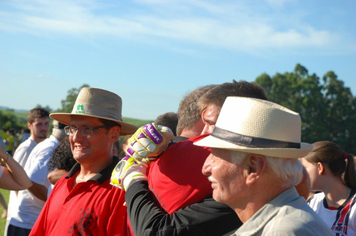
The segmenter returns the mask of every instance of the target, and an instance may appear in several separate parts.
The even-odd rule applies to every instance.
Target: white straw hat
[[[113,121],[117,123],[121,126],[120,135],[124,135],[133,134],[137,129],[137,127],[128,123],[122,122],[122,101],[121,97],[116,94],[109,91],[96,88],[85,87],[81,89],[78,95],[71,113],[54,113],[50,114],[50,117],[64,124],[69,125],[73,116],[85,116],[94,117],[107,120]]]
[[[298,113],[272,102],[258,99],[241,97],[227,97],[219,115],[215,128],[211,135],[195,143],[195,145],[208,147],[234,150],[242,152],[259,154],[267,156],[283,158],[297,158],[305,156],[313,147],[313,144],[301,143],[301,119]]]

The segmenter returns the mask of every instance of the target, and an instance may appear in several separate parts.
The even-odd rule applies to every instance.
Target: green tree
[[[48,111],[48,112],[52,112],[54,110],[52,108],[47,105],[48,106],[43,106],[39,104],[37,104],[36,108],[42,108]]]
[[[4,130],[12,128],[16,130],[20,130],[22,128],[26,127],[26,123],[24,124],[21,122],[20,122],[19,118],[15,115],[14,111],[10,110],[0,110],[0,129],[4,129]]]
[[[69,90],[67,96],[65,100],[61,100],[61,102],[62,108],[59,109],[55,112],[63,112],[70,113],[72,110],[76,99],[78,94],[79,94],[80,90],[84,87],[89,87],[89,85],[87,84],[83,84],[81,87],[77,88],[73,88]]]
[[[287,72],[283,74],[278,73],[272,77],[265,73],[256,78],[255,82],[260,85],[265,89],[268,99],[272,101],[287,107],[299,113],[302,119],[302,140],[308,142],[314,142],[324,140],[329,140],[337,143],[347,151],[356,154],[356,147],[352,146],[352,141],[356,136],[356,126],[353,121],[355,118],[355,100],[349,88],[345,87],[343,82],[339,80],[334,72],[330,71],[323,76],[322,80],[315,74],[309,75],[307,70],[304,66],[297,64],[293,72]]]

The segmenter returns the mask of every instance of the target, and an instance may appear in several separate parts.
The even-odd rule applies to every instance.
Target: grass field
[[[5,200],[8,204],[9,197],[10,190],[9,192],[9,190],[5,190],[0,188],[0,192],[4,197]],[[0,219],[0,236],[3,236],[4,234],[4,229],[6,221],[6,219]],[[2,215],[3,211],[3,210],[0,206],[0,216]]]

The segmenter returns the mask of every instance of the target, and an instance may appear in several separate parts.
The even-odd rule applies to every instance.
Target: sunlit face
[[[217,106],[213,105],[210,105],[203,111],[202,116],[201,115],[204,125],[205,125],[201,134],[203,134],[212,133],[212,132],[215,127],[216,122],[220,112],[220,110]]]
[[[308,161],[304,158],[300,158],[300,160],[303,165],[308,173],[310,179],[311,189],[312,190],[319,190],[319,177],[317,165],[312,163]]]
[[[43,140],[46,139],[49,132],[49,128],[50,126],[49,121],[49,117],[46,117],[42,118],[35,118],[33,123],[32,124],[28,123],[28,128],[30,129],[31,133],[32,136],[35,141],[38,142]]]
[[[75,132],[73,135],[69,135],[69,139],[74,159],[80,163],[93,160],[104,158],[111,154],[113,141],[111,140],[107,128],[103,128],[98,130],[93,131],[93,134],[88,136],[83,134],[79,131]],[[88,117],[82,118],[74,116],[70,125],[77,128],[81,129],[84,127],[89,127],[94,128],[98,127],[103,126],[102,122],[98,118]]]
[[[245,184],[244,168],[242,163],[240,164],[235,164],[233,163],[231,154],[228,150],[212,148],[211,154],[207,158],[203,166],[202,171],[204,175],[208,176],[209,181],[212,181],[213,197],[217,202],[222,202],[230,206],[235,205],[243,194],[243,190],[246,185]]]

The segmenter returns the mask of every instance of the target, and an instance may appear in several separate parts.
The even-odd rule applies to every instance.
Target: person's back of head
[[[61,142],[55,149],[53,153],[51,158],[49,159],[48,166],[49,171],[51,171],[57,169],[62,169],[68,171],[71,169],[76,162],[73,157],[71,150],[70,143],[68,137],[65,137]]]
[[[356,189],[356,177],[354,163],[354,156],[350,154],[345,152],[339,145],[330,141],[321,141],[313,143],[314,147],[308,154],[308,155],[303,158],[310,163],[316,164],[319,162],[328,167],[332,173],[336,177],[343,178],[345,185],[352,189]]]
[[[196,89],[190,93],[185,96],[181,101],[179,105],[178,112],[178,120],[176,134],[181,137],[183,131],[188,130],[192,130],[201,117],[201,113],[198,108],[198,101],[203,94],[204,94],[211,89],[217,85],[206,85],[208,86],[203,86]],[[197,134],[192,136],[200,135],[199,134],[201,133],[197,133]]]
[[[49,117],[49,112],[46,110],[42,108],[35,108],[31,110],[30,110],[27,115],[28,121],[31,125],[35,120],[37,118],[44,118]]]
[[[178,120],[178,116],[177,113],[172,112],[168,112],[158,116],[154,122],[155,125],[160,125],[168,127],[171,129],[174,135],[175,136],[176,136],[176,132]]]

